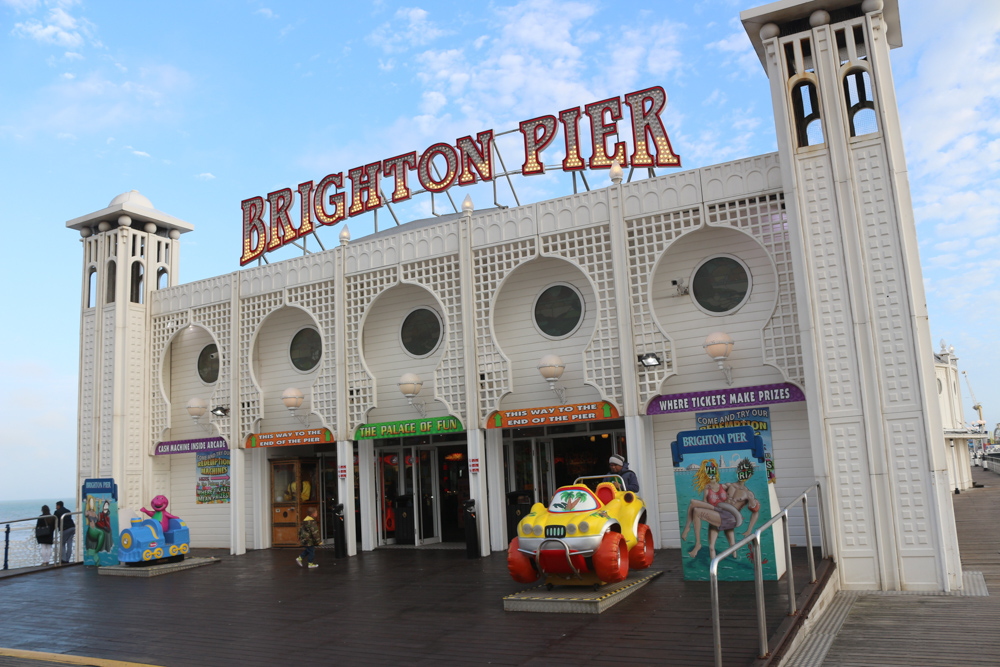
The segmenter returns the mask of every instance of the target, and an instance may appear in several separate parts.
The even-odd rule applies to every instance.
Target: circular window
[[[434,310],[422,307],[412,311],[405,317],[400,330],[400,341],[405,351],[416,357],[424,357],[432,353],[438,346],[441,340],[442,328],[440,318]]]
[[[305,328],[296,333],[292,339],[289,350],[291,362],[298,371],[309,371],[316,367],[322,355],[322,341],[320,335],[315,329]]]
[[[214,343],[208,345],[203,348],[198,357],[197,364],[198,375],[203,382],[207,384],[213,384],[218,380],[220,365],[217,347]]]
[[[710,313],[718,314],[732,312],[742,305],[748,298],[750,290],[749,272],[744,264],[735,258],[727,256],[718,256],[707,260],[696,269],[692,284],[692,295],[697,305]]]
[[[561,338],[569,335],[577,330],[582,322],[584,310],[582,297],[575,288],[567,284],[558,284],[547,288],[539,295],[534,306],[534,322],[541,332],[550,337]]]

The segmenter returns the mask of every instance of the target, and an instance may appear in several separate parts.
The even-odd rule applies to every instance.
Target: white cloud
[[[269,8],[260,8],[253,13],[258,14],[270,20],[279,18],[280,17]]]
[[[208,172],[204,172],[195,176],[196,178],[203,181],[207,181],[214,180],[216,177],[212,173]]]
[[[75,74],[67,72],[60,75],[64,78],[68,80],[72,80],[75,79]]]
[[[365,38],[368,42],[383,49],[387,53],[401,52],[411,48],[427,44],[449,33],[428,19],[428,12],[420,8],[401,8],[396,11],[392,21],[384,23],[379,26]]]
[[[746,33],[738,22],[735,31],[722,39],[707,44],[705,48],[719,53],[724,56],[722,66],[730,69],[729,78],[734,79],[755,74],[760,76],[763,72],[760,62]]]
[[[39,0],[2,0],[2,4],[9,6],[18,13],[30,13],[35,11],[39,4]]]
[[[62,140],[75,140],[76,136],[70,133],[57,133],[56,138]]]
[[[141,157],[150,157],[149,153],[142,151],[134,150],[133,149],[132,154]]]
[[[22,37],[27,37],[42,43],[51,44],[71,48],[76,48],[84,44],[84,37],[92,37],[96,30],[96,26],[84,18],[78,19],[72,16],[61,7],[57,6],[50,9],[45,23],[34,18],[15,24],[12,34]]]
[[[68,60],[82,60],[85,58],[82,54],[75,52],[66,52],[63,57]]]

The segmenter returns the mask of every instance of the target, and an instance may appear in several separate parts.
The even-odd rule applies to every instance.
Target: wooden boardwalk
[[[296,567],[294,550],[265,550],[237,557],[207,551],[222,558],[222,564],[149,579],[101,577],[92,569],[73,567],[0,581],[0,647],[170,666],[243,664],[344,665],[591,665],[604,664],[701,666],[714,664],[708,583],[682,581],[679,550],[658,550],[653,566],[666,572],[640,591],[599,616],[504,612],[502,597],[526,588],[509,579],[504,553],[477,560],[466,560],[464,551],[387,549],[335,561],[331,550],[319,551],[320,568],[311,571]],[[726,665],[748,665],[756,656],[756,633],[753,583],[723,585],[723,646]],[[766,583],[770,633],[785,619],[784,583]],[[805,549],[795,549],[796,579],[800,591],[805,582]]]
[[[823,662],[824,667],[901,666],[912,667],[995,666],[1000,664],[1000,520],[1000,475],[973,467],[973,480],[984,484],[986,488],[969,490],[953,497],[963,569],[982,572],[990,593],[990,597],[961,597],[898,595],[875,595],[858,597]]]

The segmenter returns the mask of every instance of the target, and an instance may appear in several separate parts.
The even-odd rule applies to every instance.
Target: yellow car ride
[[[558,488],[547,508],[541,503],[534,504],[529,514],[518,524],[517,535],[511,541],[508,551],[508,569],[513,579],[521,583],[532,583],[542,575],[547,575],[546,584],[551,588],[555,583],[593,585],[620,582],[628,576],[629,569],[645,569],[651,565],[654,553],[652,533],[646,522],[646,509],[642,500],[633,492],[625,491],[622,479],[617,475],[577,478],[572,485]],[[588,479],[615,480],[615,482],[601,481],[594,491],[581,482]]]

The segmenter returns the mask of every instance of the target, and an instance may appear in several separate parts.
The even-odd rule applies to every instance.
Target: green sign
[[[356,431],[354,440],[376,439],[461,432],[465,429],[457,418],[450,416],[445,417],[420,419],[362,425]]]

